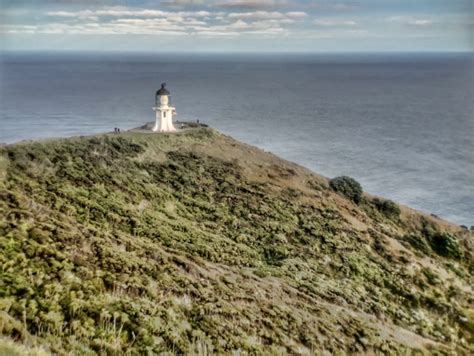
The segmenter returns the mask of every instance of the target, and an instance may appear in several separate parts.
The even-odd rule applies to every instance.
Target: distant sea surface
[[[426,212],[435,214],[459,224],[474,225],[474,58],[472,54],[374,55],[216,55],[76,54],[5,53],[0,55],[0,142],[10,143],[25,139],[92,134],[111,130],[115,127],[132,128],[154,120],[153,105],[155,92],[162,82],[167,82],[180,121],[200,120],[240,140],[260,147],[329,177],[349,175],[361,182],[365,191],[383,196]]]

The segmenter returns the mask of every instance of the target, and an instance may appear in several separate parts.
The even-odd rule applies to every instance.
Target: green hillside
[[[331,182],[297,165],[223,135],[211,129],[198,129],[177,134],[129,133],[21,143],[0,147],[0,332],[0,351],[32,348],[31,354],[56,353],[92,354],[157,353],[208,355],[239,351],[243,354],[383,353],[440,352],[466,354],[474,353],[473,264],[473,234],[459,227],[379,198],[349,195],[345,180]]]

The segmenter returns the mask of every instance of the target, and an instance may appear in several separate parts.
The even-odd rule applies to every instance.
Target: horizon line
[[[309,51],[269,51],[247,50],[226,51],[210,50],[198,50],[194,51],[178,50],[151,51],[147,50],[124,50],[104,49],[102,50],[88,49],[5,49],[0,49],[0,55],[12,53],[83,53],[106,54],[147,54],[151,55],[164,54],[199,54],[238,55],[263,55],[268,54],[272,55],[276,54],[289,55],[330,55],[335,54],[339,55],[376,54],[474,54],[474,49],[466,50],[384,50],[376,51],[372,50],[368,51]]]

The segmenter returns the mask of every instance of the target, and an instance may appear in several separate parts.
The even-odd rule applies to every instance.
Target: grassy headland
[[[159,352],[209,354],[240,350],[245,354],[304,354],[341,351],[346,353],[431,351],[472,353],[474,322],[472,233],[443,221],[368,195],[352,199],[346,198],[341,182],[332,183],[300,166],[234,140],[209,128],[169,135],[130,133],[21,143],[0,147],[0,331],[0,350],[16,347],[10,341],[56,353],[72,352],[78,354],[105,352],[109,354]]]

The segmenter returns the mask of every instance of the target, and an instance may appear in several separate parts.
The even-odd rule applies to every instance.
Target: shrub
[[[268,264],[272,265],[281,266],[283,262],[288,256],[288,251],[285,246],[281,245],[272,245],[265,247],[264,252],[265,259]]]
[[[430,230],[425,230],[421,236],[413,234],[405,235],[403,239],[416,249],[426,254],[430,254],[432,250],[439,255],[445,257],[458,259],[461,257],[461,253],[458,242],[456,237],[446,232],[441,232]]]
[[[340,176],[342,177],[337,177],[330,180],[330,187],[336,192],[340,194],[357,203],[361,201],[363,190],[360,184],[354,179],[350,177],[346,176]]]
[[[403,237],[403,240],[408,242],[412,247],[424,253],[425,254],[430,254],[431,252],[430,246],[428,244],[426,240],[423,236],[419,236],[414,234],[410,234]]]
[[[376,198],[373,201],[373,202],[378,211],[379,211],[384,215],[389,218],[398,218],[400,215],[400,211],[401,213],[399,206],[394,202],[390,200],[387,200]]]
[[[429,284],[434,285],[436,285],[440,283],[440,279],[436,273],[434,273],[431,269],[427,268],[422,268],[421,271],[426,277]]]
[[[460,258],[460,254],[459,245],[456,237],[446,232],[435,232],[431,234],[429,239],[432,249],[438,254],[445,257]]]

